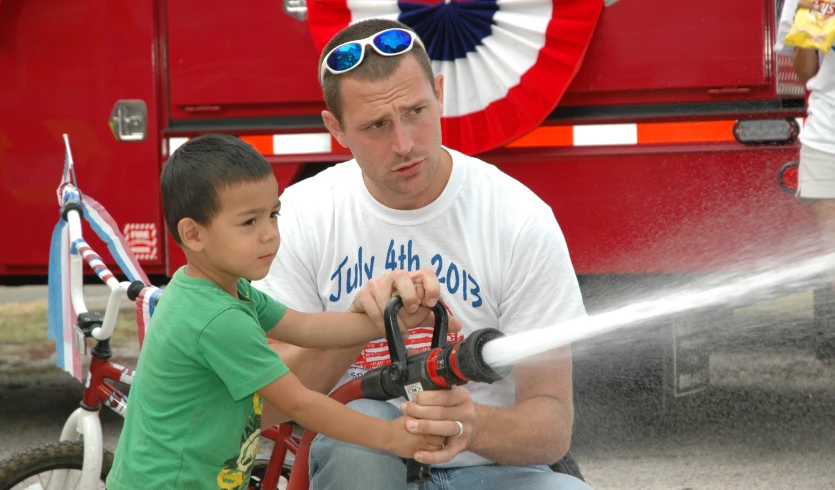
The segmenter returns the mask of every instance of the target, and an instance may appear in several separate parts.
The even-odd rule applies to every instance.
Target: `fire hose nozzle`
[[[406,349],[397,324],[397,313],[402,304],[399,297],[395,297],[389,302],[384,313],[387,338],[392,364],[372,370],[362,377],[362,391],[366,398],[384,400],[407,396],[405,387],[419,384],[422,390],[433,390],[446,389],[472,381],[487,383],[493,383],[509,374],[509,368],[493,368],[486,363],[482,355],[483,347],[489,342],[505,335],[500,331],[493,328],[479,329],[472,333],[463,341],[447,344],[447,332],[448,314],[445,306],[439,301],[433,309],[435,316],[435,327],[431,349],[410,357],[406,357]]]
[[[491,384],[507,376],[511,370],[507,367],[497,368],[489,366],[484,360],[482,353],[484,345],[491,341],[504,336],[502,332],[493,328],[478,329],[464,340],[456,344],[452,344],[453,348],[458,345],[452,364],[453,370],[457,369],[466,380]]]
[[[441,300],[433,308],[435,320],[431,349],[408,358],[406,348],[398,326],[397,313],[403,305],[401,297],[393,297],[387,305],[384,312],[386,335],[392,364],[369,371],[361,378],[360,387],[365,398],[385,401],[400,397],[410,398],[415,394],[425,390],[441,390],[464,384],[470,381],[492,383],[506,376],[510,368],[494,369],[485,362],[482,353],[484,345],[497,338],[504,336],[502,332],[493,328],[480,329],[469,335],[465,340],[447,345],[448,311]],[[411,483],[432,480],[430,466],[411,459],[407,461],[407,482]]]

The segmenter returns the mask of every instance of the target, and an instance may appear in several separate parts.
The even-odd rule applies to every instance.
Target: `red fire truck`
[[[517,137],[478,154],[528,186],[552,206],[566,237],[576,270],[588,292],[600,283],[629,285],[648,277],[677,277],[730,269],[793,247],[795,238],[815,232],[811,211],[779,186],[780,169],[798,157],[798,119],[804,116],[803,88],[792,75],[790,60],[773,52],[775,26],[780,7],[774,0],[671,2],[664,0],[622,0],[599,8],[577,72],[569,75],[556,108]],[[47,274],[49,236],[57,219],[55,191],[64,159],[63,132],[70,136],[79,186],[109,209],[146,271],[159,283],[185,261],[164,228],[158,191],[160,169],[170,152],[188,138],[207,131],[237,134],[260,150],[272,165],[282,188],[351,156],[328,135],[320,118],[323,103],[317,79],[318,49],[304,0],[251,0],[243,3],[211,0],[74,1],[4,0],[0,5],[0,200],[4,237],[0,242],[0,281],[12,284],[43,282]]]

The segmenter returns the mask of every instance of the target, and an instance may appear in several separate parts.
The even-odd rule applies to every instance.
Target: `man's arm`
[[[568,451],[571,441],[574,415],[572,385],[572,368],[570,346],[553,352],[554,360],[515,366],[512,371],[516,382],[517,405],[507,409],[476,404],[477,426],[489,428],[478,433],[470,446],[471,450],[493,461],[504,464],[552,464],[563,458]]]

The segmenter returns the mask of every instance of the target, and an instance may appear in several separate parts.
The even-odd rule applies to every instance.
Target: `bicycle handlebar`
[[[65,184],[61,189],[61,214],[68,225],[70,246],[70,265],[69,269],[71,301],[76,314],[83,317],[84,325],[80,325],[85,333],[97,340],[106,340],[111,337],[115,327],[122,299],[127,295],[130,300],[134,301],[146,285],[139,281],[132,282],[119,281],[107,267],[102,259],[84,239],[82,235],[82,215],[84,211],[79,190],[73,184]],[[111,290],[102,320],[96,315],[83,315],[88,313],[83,294],[83,265],[84,261]]]
[[[77,210],[71,209],[67,214],[66,218],[70,226],[70,231],[71,253],[80,255],[96,273],[102,281],[113,289],[118,282],[113,274],[106,266],[101,258],[83,238],[81,230],[81,218]]]

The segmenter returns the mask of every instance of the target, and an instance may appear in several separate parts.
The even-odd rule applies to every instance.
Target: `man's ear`
[[[342,130],[341,125],[336,117],[332,112],[326,110],[322,112],[322,117],[325,125],[328,130],[341,146],[348,148],[347,142],[344,134]]]
[[[202,252],[205,247],[205,243],[206,237],[205,228],[203,227],[191,218],[183,218],[178,223],[177,227],[183,246],[193,252],[197,253]]]
[[[443,96],[444,82],[444,78],[443,74],[438,74],[433,81],[436,95],[438,99],[440,104],[441,114],[443,116],[444,99]]]

